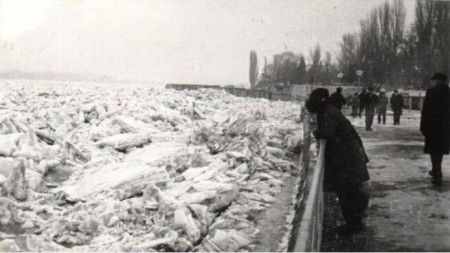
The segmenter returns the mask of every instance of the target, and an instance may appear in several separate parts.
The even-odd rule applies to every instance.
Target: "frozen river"
[[[144,85],[67,83],[50,81],[0,81],[0,164],[1,208],[0,250],[59,251],[192,251],[233,251],[262,249],[267,241],[261,238],[276,238],[270,244],[272,250],[285,249],[286,241],[282,239],[289,230],[285,227],[293,216],[292,201],[295,193],[298,171],[296,161],[303,134],[299,122],[300,104],[234,97],[223,91],[210,90],[190,91],[178,91],[153,88]],[[274,205],[284,205],[283,211],[273,221],[266,222]],[[275,224],[280,230],[269,229]]]

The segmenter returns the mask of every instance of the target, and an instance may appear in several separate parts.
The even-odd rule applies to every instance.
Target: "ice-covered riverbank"
[[[21,81],[1,81],[0,118],[0,183],[2,190],[0,221],[2,238],[26,238],[24,245],[19,244],[20,250],[44,251],[143,251],[160,250],[183,251],[197,250],[206,251],[233,251],[254,249],[260,226],[255,220],[255,214],[265,210],[275,201],[274,197],[284,184],[283,178],[289,177],[298,170],[294,162],[301,142],[300,105],[288,102],[273,102],[263,99],[250,99],[235,97],[221,90],[180,91],[155,89],[139,85],[106,85]],[[0,245],[18,246],[3,240]]]

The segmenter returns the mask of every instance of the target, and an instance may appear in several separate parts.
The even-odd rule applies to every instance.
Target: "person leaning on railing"
[[[329,94],[327,89],[319,88],[313,91],[306,103],[306,109],[311,113],[317,114],[317,128],[313,133],[316,139],[326,139],[326,144],[325,151],[324,190],[335,192],[338,196],[341,209],[346,224],[338,228],[338,232],[343,233],[351,233],[359,231],[364,227],[362,222],[363,216],[369,202],[369,195],[364,191],[363,182],[370,180],[366,164],[368,159],[361,140],[357,133],[350,122],[337,108],[329,103]]]

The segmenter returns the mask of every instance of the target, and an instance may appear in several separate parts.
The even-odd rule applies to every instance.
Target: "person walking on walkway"
[[[383,88],[380,92],[380,94],[378,100],[377,113],[378,111],[378,124],[382,124],[381,123],[382,120],[384,125],[386,124],[386,114],[388,102],[388,100],[384,89]]]
[[[353,118],[357,118],[358,114],[358,110],[359,108],[360,102],[359,98],[358,93],[356,93],[352,96],[351,100],[352,112],[352,116]]]
[[[362,113],[364,112],[366,97],[367,93],[366,88],[363,88],[360,94],[359,95],[359,99],[360,103],[359,108],[359,115],[360,119],[362,117]]]
[[[398,90],[394,90],[394,92],[391,97],[390,101],[391,107],[393,111],[394,117],[394,125],[400,125],[400,118],[402,114],[403,103],[403,99],[402,95],[398,93]]]
[[[338,196],[341,209],[346,224],[337,230],[342,233],[352,233],[361,230],[363,227],[362,219],[369,202],[369,195],[364,191],[363,182],[370,180],[366,164],[369,160],[364,149],[362,141],[350,122],[337,108],[329,103],[328,94],[328,89],[318,88],[311,93],[309,98],[306,102],[306,108],[309,112],[317,114],[317,128],[313,133],[316,139],[326,139],[324,178],[324,190],[334,192]]]
[[[372,126],[375,113],[375,109],[377,105],[378,101],[378,97],[377,95],[373,93],[373,87],[368,87],[368,92],[365,97],[364,105],[365,109],[365,117],[366,131],[372,131]]]
[[[432,183],[436,185],[442,185],[442,165],[443,155],[448,155],[450,150],[450,90],[447,83],[448,77],[442,73],[435,73],[431,78],[434,84],[434,87],[427,89],[425,98],[421,114],[420,129],[425,138],[425,142],[424,153],[429,154],[432,162],[432,169],[429,173],[433,178]]]
[[[329,100],[331,104],[335,106],[337,109],[342,110],[343,105],[347,104],[346,103],[346,101],[342,94],[342,89],[343,88],[339,87],[335,90],[337,91],[331,95]]]

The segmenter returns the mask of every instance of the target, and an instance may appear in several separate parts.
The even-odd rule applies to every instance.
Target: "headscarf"
[[[314,90],[313,90],[305,104],[307,110],[312,113],[316,113],[325,110],[327,103],[328,103],[329,93],[328,89],[322,88],[318,88]]]

